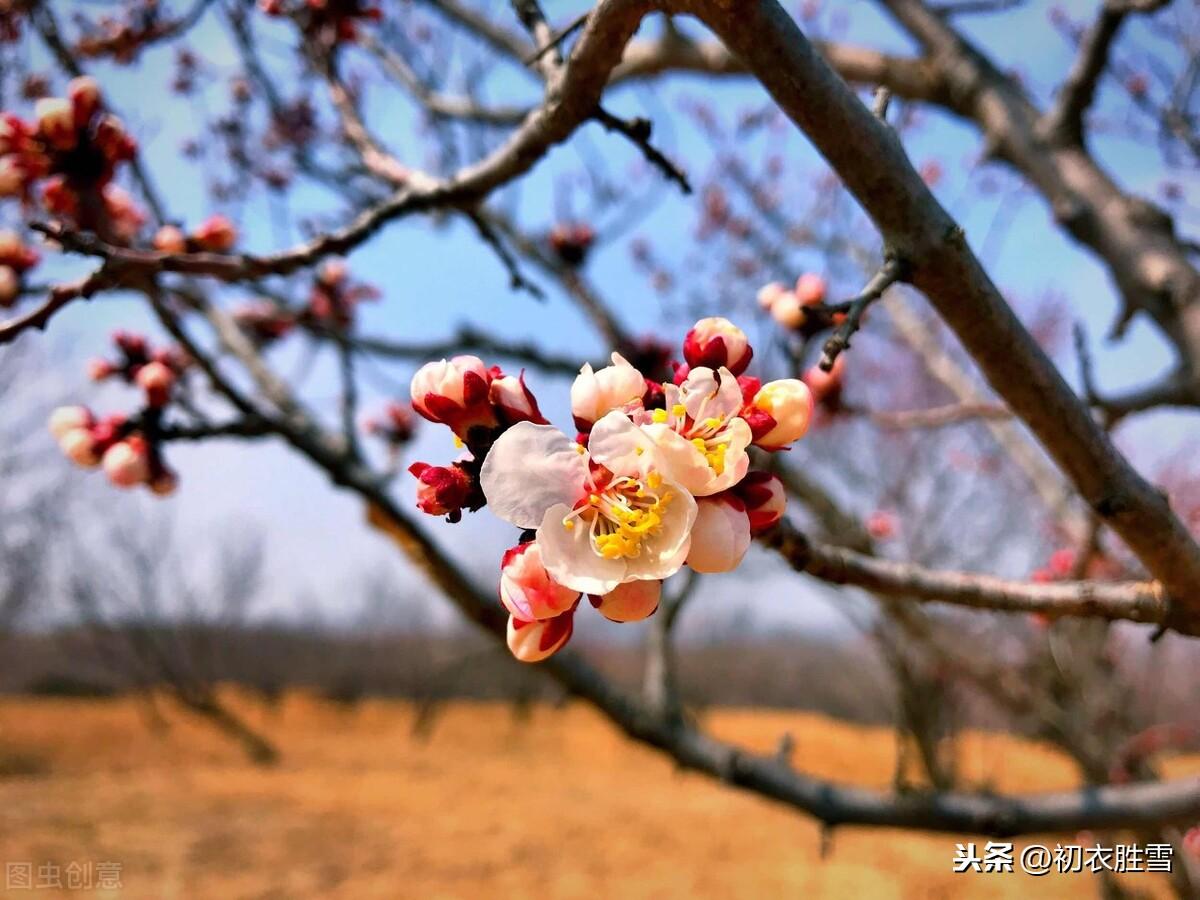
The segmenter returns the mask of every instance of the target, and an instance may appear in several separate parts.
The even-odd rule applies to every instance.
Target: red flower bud
[[[414,376],[411,385],[412,407],[422,416],[430,421],[448,425],[461,439],[466,439],[471,428],[478,426],[494,427],[499,423],[490,401],[490,385],[493,375],[476,356],[459,356],[452,359],[425,364]]]
[[[237,241],[237,229],[224,215],[216,214],[211,216],[199,225],[192,233],[192,238],[198,246],[205,250],[221,253],[230,250]]]
[[[536,399],[524,381],[524,371],[518,376],[501,376],[493,379],[489,388],[489,397],[492,404],[498,411],[503,424],[512,425],[522,421],[528,421],[538,424],[549,424],[540,412]]]
[[[177,254],[186,252],[187,246],[186,237],[181,229],[174,225],[164,225],[156,233],[153,240],[153,244],[156,250],[164,253]]]
[[[71,80],[67,87],[67,95],[72,107],[74,124],[77,129],[85,128],[99,109],[101,105],[101,94],[99,86],[95,79],[88,76],[80,76]]]
[[[20,278],[18,274],[10,265],[0,265],[0,307],[7,308],[13,306],[20,295]]]
[[[467,504],[473,488],[472,478],[457,464],[446,467],[435,467],[423,462],[416,462],[409,467],[409,472],[418,479],[417,498],[417,507],[429,515],[446,516],[455,521],[460,520],[462,510]]]
[[[579,592],[568,589],[553,581],[543,565],[539,546],[534,540],[511,548],[506,551],[502,559],[499,592],[501,602],[512,616],[525,621],[537,621],[558,616],[573,609],[580,596]]]
[[[78,136],[71,101],[61,98],[44,98],[35,103],[35,115],[39,135],[49,144],[58,150],[72,150],[78,141]]]
[[[144,439],[134,434],[126,439],[115,443],[105,451],[102,461],[103,468],[110,481],[116,486],[125,488],[144,483],[149,479],[150,472],[149,449]]]
[[[779,478],[772,474],[760,471],[751,471],[733,490],[744,504],[749,518],[752,534],[757,534],[767,530],[777,524],[782,518],[786,509],[787,501],[785,488]]]
[[[689,367],[727,368],[735,375],[740,375],[748,366],[753,355],[753,351],[744,332],[728,320],[719,316],[699,320],[688,333],[683,344],[684,355]]]
[[[507,632],[507,641],[510,651],[519,661],[530,663],[542,661],[555,653],[569,641],[573,631],[574,610],[553,618],[541,621],[526,621],[510,616]]]
[[[167,365],[158,361],[153,361],[139,368],[136,377],[136,383],[145,392],[148,404],[152,407],[162,407],[168,402],[171,390],[177,379],[175,372]]]

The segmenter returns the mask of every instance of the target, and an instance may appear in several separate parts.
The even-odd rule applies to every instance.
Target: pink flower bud
[[[348,276],[348,267],[345,261],[341,259],[329,259],[323,263],[317,274],[317,280],[326,287],[334,288],[344,283]]]
[[[20,295],[20,279],[18,273],[9,265],[0,265],[0,307],[7,308],[13,306]]]
[[[153,244],[156,250],[164,253],[177,254],[186,252],[187,246],[186,237],[181,229],[173,225],[164,225],[156,233],[153,240]]]
[[[724,366],[735,375],[740,375],[748,366],[753,355],[753,351],[744,332],[727,319],[720,317],[712,317],[699,320],[687,334],[683,347],[684,356],[690,367],[706,367],[716,370]]]
[[[729,493],[697,499],[698,509],[691,536],[691,546],[685,563],[699,573],[719,573],[731,571],[739,565],[749,546],[751,539],[751,530],[749,518],[741,501],[733,495]]]
[[[1057,578],[1064,579],[1069,577],[1073,573],[1076,563],[1076,552],[1069,548],[1061,548],[1052,553],[1048,562],[1048,567],[1051,573]]]
[[[52,436],[57,440],[61,440],[66,433],[77,429],[89,429],[94,423],[94,419],[90,411],[86,407],[77,405],[59,407],[53,410],[48,420],[48,428]]]
[[[67,95],[72,107],[74,124],[77,129],[85,128],[100,107],[101,103],[101,92],[98,84],[94,78],[87,76],[80,76],[71,80],[67,87]]]
[[[653,614],[658,608],[661,596],[662,582],[657,580],[637,580],[620,584],[612,591],[602,596],[589,595],[589,601],[604,617],[612,621],[624,623],[644,620]]]
[[[39,254],[33,249],[26,247],[20,236],[14,231],[7,229],[0,229],[0,265],[4,265],[9,267],[19,274],[35,266],[39,260]]]
[[[130,193],[114,185],[109,184],[103,190],[102,197],[109,222],[109,227],[119,240],[127,243],[132,241],[146,220],[145,215]]]
[[[526,621],[538,621],[555,617],[572,610],[580,596],[579,592],[568,589],[554,582],[544,568],[539,545],[534,541],[515,546],[506,551],[502,559],[499,592],[501,602],[513,617]]]
[[[154,361],[141,367],[138,371],[136,377],[136,383],[145,392],[148,404],[153,407],[161,407],[168,402],[171,390],[177,379],[175,372],[162,362]]]
[[[116,486],[126,488],[144,483],[149,479],[150,471],[148,448],[144,439],[135,435],[115,443],[105,451],[102,461],[103,468],[110,481]]]
[[[0,156],[0,197],[14,197],[21,196],[25,188],[26,182],[26,175],[20,164],[19,160],[14,156]]]
[[[762,287],[757,294],[757,300],[761,308],[765,310],[770,311],[775,303],[781,295],[787,292],[786,286],[778,282],[772,282]]]
[[[422,416],[430,421],[447,425],[461,438],[466,439],[471,428],[477,426],[494,427],[498,424],[493,407],[489,401],[489,387],[493,376],[478,357],[464,355],[423,365],[414,376],[411,385],[412,406]]]
[[[889,540],[897,534],[898,529],[896,517],[893,513],[885,510],[876,510],[868,516],[866,523],[867,530],[871,537],[877,540]]]
[[[572,635],[574,613],[571,611],[550,619],[539,621],[526,621],[510,616],[507,631],[507,642],[510,650],[515,658],[522,662],[531,663],[538,662],[548,658],[566,645]]]
[[[813,367],[804,374],[803,380],[809,388],[815,403],[824,403],[828,405],[835,405],[840,394],[844,379],[845,357],[839,354],[830,372],[826,372],[818,366]]]
[[[429,515],[448,516],[457,522],[461,515],[461,511],[467,504],[472,492],[473,484],[471,477],[458,465],[446,467],[435,467],[423,462],[416,462],[409,467],[409,472],[418,479],[417,498],[417,507]]]
[[[547,420],[541,415],[536,399],[524,382],[524,372],[519,377],[504,376],[491,380],[489,396],[491,403],[499,411],[502,422],[508,426],[523,421],[529,421],[538,424],[547,424]]]
[[[28,149],[30,138],[29,128],[21,118],[12,113],[2,113],[0,117],[0,156],[20,153]]]
[[[42,204],[48,212],[66,216],[74,217],[78,210],[78,196],[63,176],[55,176],[46,180],[41,187],[41,196]]]
[[[76,144],[78,138],[72,105],[69,100],[61,98],[43,98],[34,105],[39,134],[50,144],[58,150],[71,150]]]
[[[786,490],[778,477],[769,473],[760,471],[751,471],[733,490],[745,506],[752,533],[757,534],[767,530],[776,525],[782,518],[786,510],[787,502]]]
[[[753,407],[771,418],[775,424],[766,433],[756,437],[754,443],[763,449],[776,450],[785,448],[806,434],[812,416],[813,400],[809,389],[802,381],[795,379],[783,379],[765,384],[754,398]]]
[[[794,291],[783,291],[774,301],[769,310],[772,317],[780,326],[790,330],[797,330],[804,325],[807,315],[800,299]]]
[[[824,278],[814,273],[804,273],[798,278],[794,293],[802,306],[813,306],[824,302],[827,290],[827,285]]]
[[[88,429],[80,427],[65,431],[58,439],[59,446],[64,455],[75,464],[85,468],[92,468],[100,465],[100,458],[97,449],[97,443]]]
[[[219,253],[229,251],[237,241],[237,230],[231,221],[221,214],[214,214],[203,222],[193,231],[192,238],[202,249]]]
[[[137,147],[136,141],[129,135],[120,119],[113,114],[104,114],[99,119],[93,132],[93,141],[110,165],[132,159],[136,153]]]
[[[1195,859],[1200,859],[1200,826],[1193,826],[1187,830],[1183,838],[1182,844],[1185,851]]]

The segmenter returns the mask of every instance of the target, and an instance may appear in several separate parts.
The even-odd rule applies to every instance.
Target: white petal
[[[489,506],[496,515],[520,527],[533,529],[540,523],[546,510],[558,504],[572,505],[582,494],[587,472],[587,458],[576,444],[551,426],[522,422],[506,430],[490,449],[481,469],[480,483]]]
[[[691,540],[691,533],[697,514],[697,504],[691,495],[677,485],[663,484],[673,495],[673,499],[667,506],[660,530],[643,544],[642,552],[638,557],[627,560],[627,571],[624,580],[663,579],[676,572],[683,564],[687,556]]]
[[[652,439],[623,413],[618,410],[607,414],[596,423],[590,434],[588,448],[591,458],[617,475],[644,475],[654,467],[655,455],[655,445]]]
[[[713,472],[703,454],[687,439],[664,424],[644,425],[644,431],[656,447],[654,462],[666,480],[679,484],[690,494],[701,496],[713,479]]]
[[[735,508],[720,500],[702,501],[692,532],[692,545],[686,562],[696,571],[703,573],[718,573],[730,571],[739,565],[747,550],[751,539],[749,521],[744,511]]]
[[[608,560],[595,553],[586,523],[576,519],[573,528],[564,527],[563,520],[573,511],[569,505],[561,504],[548,509],[537,532],[537,541],[541,550],[543,566],[554,581],[572,590],[599,595],[606,594],[625,579],[625,561],[620,559]]]
[[[730,420],[723,433],[722,439],[728,439],[729,443],[724,452],[724,464],[720,475],[713,474],[711,479],[702,491],[695,492],[697,496],[706,496],[723,491],[739,483],[746,475],[749,465],[749,457],[746,450],[753,438],[749,425],[741,417]]]

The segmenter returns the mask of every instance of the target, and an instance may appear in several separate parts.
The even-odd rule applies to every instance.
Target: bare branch
[[[860,328],[863,315],[871,304],[880,299],[888,288],[906,279],[908,265],[899,257],[889,256],[881,268],[870,280],[859,295],[841,305],[844,309],[845,319],[835,330],[825,343],[822,357],[819,364],[821,369],[827,372],[831,371],[839,355],[850,346],[850,339]],[[886,100],[876,105],[875,114],[882,120],[886,117]]]
[[[1108,64],[1110,51],[1128,15],[1132,12],[1151,12],[1166,5],[1167,0],[1149,0],[1145,3],[1134,0],[1104,0],[1095,21],[1082,38],[1077,56],[1059,91],[1053,107],[1046,115],[1041,125],[1042,130],[1053,142],[1077,145],[1083,143],[1083,118],[1092,102],[1099,82]]]
[[[598,105],[593,117],[608,130],[624,135],[637,147],[648,162],[663,173],[666,178],[678,184],[683,194],[692,194],[692,188],[686,174],[650,143],[652,124],[648,119],[639,117],[628,121],[610,113]]]
[[[1112,583],[1084,581],[1041,584],[967,573],[932,570],[910,563],[885,560],[814,541],[786,522],[762,538],[762,542],[781,553],[793,568],[830,583],[857,586],[881,596],[1008,612],[1039,613],[1052,617],[1075,616],[1156,624],[1166,621],[1169,611],[1160,585],[1149,582]]]

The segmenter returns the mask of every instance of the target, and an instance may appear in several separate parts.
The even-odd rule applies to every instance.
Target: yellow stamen
[[[454,439],[454,445],[456,449],[461,449],[464,447],[464,443],[462,439],[457,435],[455,435],[453,441]]]
[[[652,413],[652,418],[653,422],[661,424],[666,423],[668,419],[668,415],[665,409],[655,409]]]
[[[672,412],[675,417],[680,418],[685,417],[687,412],[686,407],[682,404],[675,404],[672,408]]]

